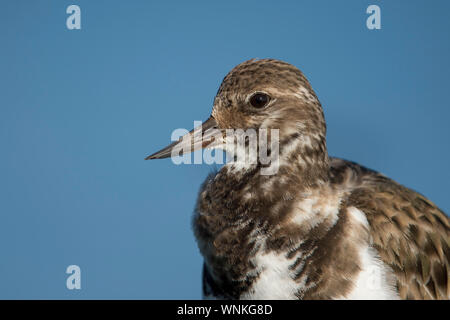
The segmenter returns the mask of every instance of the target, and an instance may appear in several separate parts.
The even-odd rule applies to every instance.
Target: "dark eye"
[[[251,105],[255,108],[262,108],[266,106],[269,103],[270,99],[270,98],[267,94],[263,93],[256,93],[252,95],[249,101]]]

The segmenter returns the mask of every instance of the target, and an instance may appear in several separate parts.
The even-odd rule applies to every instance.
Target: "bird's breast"
[[[370,243],[369,227],[365,214],[356,208],[347,208],[345,204],[346,193],[326,186],[320,189],[298,192],[287,188],[285,193],[269,200],[253,196],[254,192],[238,182],[225,181],[220,175],[211,177],[205,184],[200,194],[194,219],[194,230],[200,250],[204,258],[212,280],[221,291],[218,295],[236,299],[339,299],[392,298],[397,295],[389,279],[389,270],[385,268]]]

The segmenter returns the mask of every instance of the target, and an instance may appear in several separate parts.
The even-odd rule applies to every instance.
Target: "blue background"
[[[213,168],[206,165],[174,165],[170,160],[144,161],[144,157],[170,142],[170,134],[174,128],[192,128],[194,120],[204,120],[209,116],[214,96],[222,79],[233,66],[250,58],[278,58],[294,64],[306,74],[323,104],[328,124],[329,154],[353,160],[377,170],[428,196],[446,212],[450,212],[449,136],[449,112],[450,36],[449,1],[210,1],[10,1],[0,3],[0,298],[186,298],[201,298],[201,260],[191,228],[191,218],[199,185]],[[371,31],[366,28],[366,7],[371,4],[381,5],[382,30]],[[82,273],[82,290],[66,289],[66,267],[71,264],[80,265]],[[66,7],[74,3],[81,7],[82,30],[66,29]]]

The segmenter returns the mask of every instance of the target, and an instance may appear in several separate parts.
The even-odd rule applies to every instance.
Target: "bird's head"
[[[313,133],[325,135],[325,123],[321,106],[315,94],[308,81],[297,68],[285,62],[271,59],[250,60],[240,64],[230,71],[223,81],[215,98],[212,114],[219,128],[262,129],[279,129],[281,141],[292,134],[303,135],[309,135]]]
[[[148,157],[146,159],[164,158],[169,157],[174,149],[189,146],[191,151],[206,147],[219,147],[224,149],[226,129],[256,130],[267,129],[269,138],[271,129],[278,129],[279,148],[280,158],[289,161],[300,159],[303,164],[313,164],[317,162],[325,162],[328,166],[328,158],[325,139],[326,127],[322,107],[308,81],[299,69],[285,62],[272,59],[253,60],[241,63],[231,70],[224,79],[215,97],[211,117],[202,124],[201,128],[195,129],[178,141]],[[201,135],[203,140],[195,142],[192,138],[196,135]]]

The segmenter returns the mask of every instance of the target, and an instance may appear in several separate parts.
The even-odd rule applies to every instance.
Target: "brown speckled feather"
[[[338,159],[333,159],[331,166],[332,182],[339,185],[348,185],[352,190],[346,201],[346,205],[356,207],[366,214],[369,224],[374,247],[378,252],[382,260],[392,268],[396,277],[399,294],[401,299],[448,299],[450,295],[449,280],[449,258],[450,254],[449,219],[437,206],[420,194],[409,189],[378,173],[367,169],[353,163]]]

